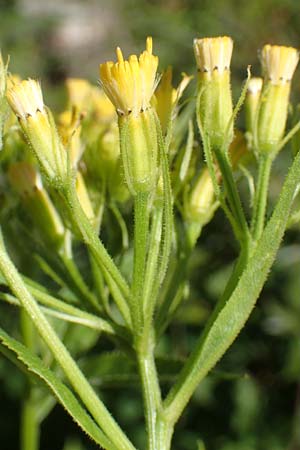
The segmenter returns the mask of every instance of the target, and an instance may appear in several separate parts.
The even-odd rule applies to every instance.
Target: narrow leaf
[[[11,337],[0,327],[0,341],[2,345],[12,351],[23,364],[27,367],[29,371],[36,375],[39,379],[43,381],[74,420],[87,435],[97,443],[107,450],[117,450],[115,447],[95,423],[80,404],[69,388],[63,383],[59,379],[51,370],[47,368],[39,358],[19,342]]]
[[[300,151],[295,159],[284,184],[282,191],[272,216],[267,225],[232,295],[222,309],[214,314],[214,320],[210,321],[210,327],[205,330],[196,347],[179,377],[178,381],[169,394],[165,402],[165,406],[172,417],[171,421],[176,422],[198,384],[214,366],[233,342],[245,324],[253,308],[266,280],[283,237],[293,202],[295,193],[300,177]]]

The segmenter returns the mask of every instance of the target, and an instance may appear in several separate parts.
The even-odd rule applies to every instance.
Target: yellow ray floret
[[[26,119],[29,115],[33,117],[39,112],[44,112],[44,105],[42,93],[40,85],[38,81],[31,79],[27,79],[29,80],[24,80],[19,83],[12,83],[7,92],[7,98],[10,105],[13,110],[18,117],[22,119]]]
[[[230,37],[224,36],[225,37],[206,38],[198,39],[194,39],[194,48],[195,56],[198,68],[201,72],[205,72],[212,73],[214,70],[221,74],[230,67],[230,63],[232,54],[233,46],[233,42]]]
[[[150,101],[154,91],[156,83],[156,74],[158,63],[158,57],[152,54],[152,38],[148,37],[146,41],[146,50],[140,54],[139,58],[135,55],[131,55],[128,60],[124,60],[122,52],[118,47],[116,51],[117,59],[116,63],[110,61],[100,65],[100,77],[103,88],[105,92],[114,105],[119,115],[127,115],[131,113],[136,116],[142,111],[146,110],[150,105]]]
[[[284,84],[291,81],[295,70],[299,60],[299,52],[296,48],[283,46],[271,45],[268,44],[263,47],[261,56],[263,69],[265,76],[272,84],[277,85]]]

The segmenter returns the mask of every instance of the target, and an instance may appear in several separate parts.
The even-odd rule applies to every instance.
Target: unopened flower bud
[[[12,84],[7,93],[7,98],[10,105],[17,117],[24,133],[29,142],[32,149],[39,162],[41,169],[47,177],[49,181],[60,186],[65,182],[68,172],[67,154],[59,138],[52,114],[44,105],[42,93],[40,85],[36,80],[29,79],[24,80],[17,84]]]
[[[247,165],[253,156],[253,153],[249,149],[247,145],[247,141],[244,134],[240,130],[236,130],[234,138],[229,148],[229,153],[231,164],[233,171],[237,170],[240,165]]]
[[[36,225],[39,231],[48,244],[54,245],[59,247],[62,243],[65,231],[63,224],[47,192],[43,186],[41,176],[34,166],[26,162],[18,162],[10,166],[8,174],[10,182],[16,191],[21,197],[25,208],[28,212],[32,220]]]
[[[187,87],[193,77],[186,74],[187,73],[182,73],[182,78],[178,86],[175,89],[172,84],[172,68],[170,65],[165,72],[163,72],[162,76],[159,83],[151,102],[156,111],[158,117],[160,122],[162,132],[164,135],[167,133],[169,125],[176,119],[178,111],[177,105],[183,93]]]
[[[199,82],[198,88],[200,99],[200,106],[197,112],[204,131],[209,137],[212,148],[220,148],[226,138],[229,143],[233,136],[233,126],[229,126],[230,120],[233,112],[230,82],[230,65],[233,46],[233,40],[229,37],[218,37],[214,38],[194,39],[194,51],[199,74],[198,78]]]
[[[74,168],[77,168],[78,163],[82,155],[84,147],[83,147],[80,136],[81,134],[81,123],[80,116],[76,114],[75,110],[71,111],[68,110],[61,113],[58,117],[58,130],[63,144],[65,148],[69,154],[71,166]]]
[[[184,209],[186,218],[190,222],[196,222],[202,226],[210,221],[215,210],[215,197],[213,183],[207,168],[205,168],[198,177],[190,193],[186,196]]]
[[[165,134],[171,119],[172,112],[173,106],[176,100],[176,89],[173,88],[172,81],[172,69],[173,68],[169,67],[163,74],[159,84],[155,92],[155,96],[153,97],[153,101],[158,117],[160,121],[162,132]]]
[[[88,192],[84,179],[81,173],[79,172],[77,173],[76,182],[76,191],[78,198],[79,201],[83,210],[90,221],[93,222],[95,218],[94,212],[93,209]]]
[[[264,77],[264,83],[260,101],[261,101],[258,120],[258,149],[262,152],[271,152],[275,150],[283,137],[285,129],[288,111],[288,107],[291,83],[292,78],[299,59],[299,53],[297,49],[291,47],[264,45],[261,55],[262,66]]]
[[[255,132],[256,123],[258,118],[257,116],[258,112],[259,102],[263,84],[263,79],[259,77],[255,77],[250,79],[248,86],[246,98],[245,102],[246,116],[246,130],[253,136]]]

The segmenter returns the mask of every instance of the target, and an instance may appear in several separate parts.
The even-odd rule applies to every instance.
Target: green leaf
[[[165,402],[167,412],[171,415],[170,420],[176,422],[198,384],[214,366],[223,355],[235,339],[245,324],[253,308],[266,280],[283,237],[300,178],[300,151],[295,159],[284,184],[280,196],[273,213],[257,245],[254,249],[251,258],[242,274],[234,292],[221,310],[217,307],[209,323],[198,343],[195,350],[190,357],[176,384],[170,392]]]
[[[117,449],[95,423],[80,404],[69,388],[59,380],[55,374],[43,364],[41,360],[29,350],[19,342],[11,337],[0,327],[0,340],[3,347],[8,349],[16,355],[19,361],[25,365],[29,371],[36,375],[50,389],[57,399],[71,416],[73,419],[90,438],[103,447],[108,450],[117,450]]]

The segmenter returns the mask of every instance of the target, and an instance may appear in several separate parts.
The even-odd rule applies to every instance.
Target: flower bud
[[[39,231],[48,244],[58,246],[58,247],[62,244],[65,231],[63,224],[46,190],[44,189],[40,175],[33,165],[24,161],[13,164],[9,167],[8,177],[12,185],[16,191],[21,197],[25,207]]]
[[[299,59],[299,53],[297,49],[290,47],[265,45],[262,50],[261,57],[264,79],[263,89],[261,95],[257,134],[258,146],[259,151],[264,152],[271,152],[275,150],[283,137],[287,119],[291,80]]]
[[[230,142],[233,136],[233,125],[228,129],[231,117],[233,112],[230,82],[230,64],[233,46],[233,40],[229,37],[219,37],[215,38],[194,39],[194,50],[196,61],[198,68],[198,87],[200,98],[199,110],[197,112],[204,131],[209,137],[212,148],[219,148],[223,145],[225,137]]]
[[[198,177],[190,193],[186,196],[184,208],[185,215],[186,219],[190,222],[195,222],[203,226],[210,221],[215,210],[215,199],[213,183],[207,168],[204,168]]]
[[[240,165],[247,166],[247,165],[253,156],[253,153],[249,149],[247,145],[247,141],[244,134],[240,130],[236,130],[234,138],[231,143],[229,149],[229,155],[233,171],[236,171]]]
[[[82,155],[84,147],[82,145],[80,136],[81,134],[81,119],[78,115],[75,110],[70,111],[68,110],[61,113],[58,117],[58,131],[63,144],[65,149],[68,151],[70,160],[71,166],[76,169]]]
[[[245,102],[246,116],[246,130],[254,137],[256,124],[258,117],[257,118],[260,97],[263,83],[263,78],[255,77],[250,79],[248,86],[246,98]]]
[[[17,84],[12,84],[7,93],[7,99],[12,109],[15,113],[18,119],[22,129],[34,153],[38,160],[41,169],[47,177],[49,181],[57,185],[61,185],[66,181],[68,173],[68,167],[67,154],[59,138],[52,114],[44,105],[42,93],[40,85],[37,81],[30,79],[24,80]]]
[[[86,185],[83,177],[81,173],[79,172],[77,173],[76,182],[76,190],[77,196],[83,210],[90,221],[93,222],[95,218],[94,212],[92,206]]]
[[[168,66],[168,69],[163,73],[162,77],[153,97],[153,101],[158,117],[160,121],[161,127],[163,134],[165,134],[167,130],[171,118],[173,106],[176,100],[176,89],[173,88],[172,83],[172,68]]]

